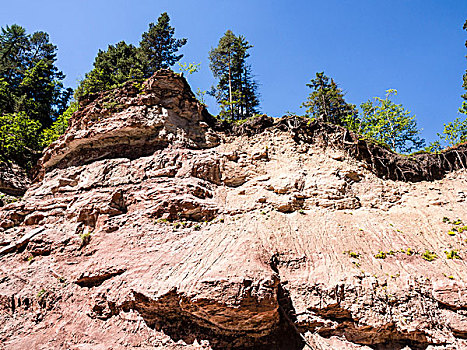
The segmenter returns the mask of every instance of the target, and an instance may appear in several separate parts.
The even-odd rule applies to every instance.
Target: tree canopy
[[[467,115],[467,68],[463,76],[463,82],[462,86],[466,92],[461,96],[463,98],[463,102],[461,107],[459,110],[459,112]],[[467,31],[467,20],[466,20],[463,26],[463,30]],[[467,39],[465,42],[465,46],[467,49]],[[467,54],[466,57],[467,59]]]
[[[0,114],[9,114],[19,112],[25,112],[27,116],[39,122],[42,127],[48,127],[65,110],[72,91],[71,89],[64,89],[62,81],[65,76],[56,66],[56,46],[50,43],[48,34],[43,32],[36,32],[32,34],[27,34],[25,28],[15,24],[1,29],[0,40]]]
[[[149,30],[142,34],[142,39],[140,42],[140,47],[139,54],[141,62],[143,62],[144,77],[152,76],[157,70],[170,67],[180,60],[183,56],[183,54],[177,54],[178,50],[187,43],[187,38],[177,39],[174,38],[175,29],[169,25],[170,18],[166,12],[160,15],[157,24],[151,23],[149,25]]]
[[[347,125],[357,115],[357,111],[355,105],[349,104],[345,101],[343,92],[337,85],[332,78],[327,77],[323,72],[318,72],[315,77],[307,86],[312,89],[312,91],[305,102],[301,106],[306,109],[307,116],[312,116],[316,119],[340,125]]]
[[[231,121],[244,119],[250,117],[258,112],[259,101],[258,94],[258,86],[252,75],[251,66],[246,61],[249,56],[248,50],[253,47],[242,35],[236,36],[232,31],[227,30],[223,37],[221,37],[217,47],[210,50],[209,54],[210,66],[212,72],[214,76],[218,81],[217,86],[213,88],[211,94],[214,95],[221,108],[220,117]]]
[[[184,55],[176,53],[182,46],[186,44],[187,39],[175,39],[174,36],[175,29],[169,25],[170,18],[166,13],[162,13],[158,19],[157,24],[150,23],[148,31],[142,34],[142,38],[138,47],[121,41],[115,45],[109,45],[106,51],[99,50],[94,62],[93,68],[80,83],[75,92],[75,98],[81,101],[91,94],[115,88],[129,80],[141,80],[149,77],[154,74],[157,70],[164,68],[168,68],[181,59]]]
[[[360,132],[364,135],[389,146],[393,150],[403,153],[407,153],[420,149],[424,146],[425,141],[419,137],[420,131],[417,126],[415,117],[401,105],[393,102],[390,98],[391,95],[397,95],[397,90],[391,89],[386,91],[386,98],[375,97],[374,102],[370,100],[361,105],[363,115],[360,118]]]

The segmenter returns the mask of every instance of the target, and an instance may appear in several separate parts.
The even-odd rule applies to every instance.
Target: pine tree
[[[463,87],[466,91],[462,96],[462,97],[464,100],[462,106],[458,111],[464,114],[467,114],[467,68],[463,76]],[[466,30],[467,32],[467,20],[466,20],[463,26],[463,30]],[[467,39],[465,43],[466,49],[467,47]],[[467,59],[467,54],[466,57]]]
[[[257,83],[253,78],[250,65],[246,63],[246,59],[250,56],[248,50],[253,47],[243,36],[235,36],[233,32],[228,30],[220,40],[218,46],[209,51],[210,67],[214,77],[218,79],[218,84],[211,92],[216,98],[221,107],[220,117],[231,121],[244,119],[249,117],[258,112],[259,100],[257,91],[258,87]]]
[[[59,71],[55,64],[56,60],[56,46],[50,43],[48,34],[43,32],[36,32],[31,35],[26,34],[26,30],[17,24],[1,29],[0,38],[0,114],[6,114],[18,112],[25,112],[27,116],[39,122],[42,127],[47,127],[66,109],[67,103],[71,95],[71,89],[64,89],[62,81],[65,77],[63,73]]]
[[[94,62],[94,69],[87,73],[85,78],[80,84],[75,92],[75,99],[80,100],[86,98],[89,94],[108,90],[114,88],[127,81],[132,80],[144,79],[143,68],[143,64],[138,57],[138,48],[122,41],[114,45],[109,45],[106,51],[99,50]]]
[[[322,72],[318,72],[315,79],[312,79],[310,84],[306,85],[313,90],[310,94],[306,102],[302,104],[302,108],[307,108],[306,113],[318,120],[340,125],[346,125],[350,123],[350,120],[356,118],[357,113],[355,105],[346,103],[344,99],[344,95],[342,91],[333,80],[328,77]]]
[[[149,30],[142,35],[142,39],[140,42],[140,51],[141,61],[144,62],[144,73],[146,77],[150,76],[159,69],[171,67],[183,57],[183,54],[176,55],[179,49],[186,44],[187,38],[177,39],[174,38],[174,28],[170,26],[168,13],[164,12],[160,16],[156,25],[153,23],[149,23]]]
[[[162,68],[168,68],[181,59],[184,55],[176,55],[177,51],[186,43],[187,39],[174,39],[174,29],[169,24],[169,17],[166,12],[159,17],[157,25],[150,23],[148,32],[143,33],[139,48],[121,41],[115,45],[109,45],[106,51],[99,50],[94,62],[94,66],[92,70],[86,74],[85,78],[81,81],[75,92],[75,99],[79,101],[86,99],[90,94],[108,90],[117,87],[130,80],[141,80],[149,77]]]

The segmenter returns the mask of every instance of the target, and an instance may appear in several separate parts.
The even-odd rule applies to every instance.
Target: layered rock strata
[[[439,168],[426,169],[425,159],[437,159],[426,155],[405,159],[360,139],[343,129],[319,123],[303,124],[300,119],[273,119],[262,117],[232,128],[215,122],[193,96],[184,78],[168,71],[160,71],[140,88],[132,84],[96,97],[75,114],[66,133],[46,151],[39,163],[37,180],[19,201],[0,208],[0,342],[5,349],[157,348],[162,349],[456,349],[467,348],[466,284],[467,230],[465,146],[455,149],[460,158],[445,155],[446,163],[427,160]]]

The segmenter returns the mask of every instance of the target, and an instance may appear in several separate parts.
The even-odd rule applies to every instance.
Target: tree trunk
[[[232,121],[233,119],[233,110],[232,95],[232,91],[231,72],[231,52],[229,49],[229,59],[228,63],[229,73],[229,97],[230,113],[230,117]]]

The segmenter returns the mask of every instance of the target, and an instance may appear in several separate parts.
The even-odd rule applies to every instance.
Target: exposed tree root
[[[217,125],[217,130],[226,132],[227,134],[251,136],[269,129],[275,128],[292,133],[295,141],[316,144],[327,147],[343,150],[352,157],[368,164],[368,168],[380,178],[409,182],[441,180],[447,173],[461,169],[467,169],[467,143],[461,144],[438,153],[419,153],[411,155],[402,155],[394,152],[341,126],[312,120],[302,117],[286,117],[275,119],[264,115],[247,121],[240,125],[227,126],[225,123]]]

